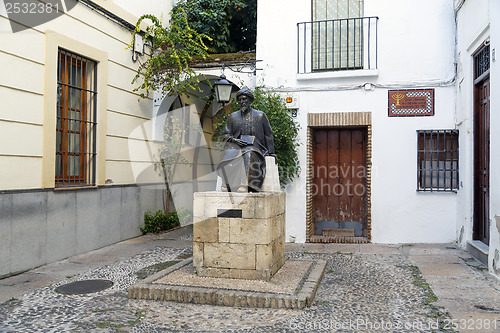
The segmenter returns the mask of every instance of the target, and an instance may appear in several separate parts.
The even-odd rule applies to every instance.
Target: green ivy
[[[158,210],[154,216],[149,210],[144,214],[144,220],[145,226],[140,228],[143,234],[150,233],[158,233],[162,231],[169,230],[175,227],[180,226],[179,218],[176,212],[165,214],[162,211]]]
[[[263,86],[257,86],[253,91],[255,99],[251,106],[257,110],[263,111],[267,116],[273,131],[275,152],[277,156],[277,160],[281,186],[283,187],[293,181],[300,173],[300,168],[298,154],[298,146],[300,145],[298,137],[300,126],[293,118],[291,112],[286,106],[281,96],[277,94],[274,90]],[[215,129],[214,140],[217,140],[223,129],[228,118],[229,114],[225,114],[220,117]],[[239,110],[239,104],[234,97],[231,102],[231,112]]]
[[[144,39],[151,41],[152,55],[143,63],[139,67],[132,83],[143,80],[133,91],[145,90],[146,94],[141,93],[141,97],[145,97],[152,91],[158,90],[167,92],[172,95],[177,94],[186,94],[190,90],[199,90],[199,83],[198,74],[188,65],[194,55],[206,59],[208,55],[208,48],[204,42],[213,40],[208,35],[198,32],[190,26],[186,14],[182,8],[176,8],[170,12],[170,26],[164,26],[159,18],[153,15],[147,14],[140,17],[136,25],[136,33],[141,33],[140,24],[147,19],[153,23],[146,28]],[[132,47],[135,40],[135,33],[132,42],[128,47]]]

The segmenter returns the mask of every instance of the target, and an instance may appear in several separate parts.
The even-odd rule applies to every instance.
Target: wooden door
[[[474,208],[473,239],[481,241],[486,244],[489,244],[489,176],[490,172],[489,168],[490,156],[490,106],[489,102],[490,98],[490,81],[488,76],[487,78],[475,84],[474,91],[474,181]]]
[[[312,215],[317,235],[325,235],[325,230],[332,231],[339,229],[347,232],[339,234],[350,236],[367,236],[366,223],[366,204],[367,200],[366,177],[366,155],[367,137],[365,128],[346,129],[330,128],[321,128],[313,130],[313,172],[311,193],[313,202],[313,210]]]

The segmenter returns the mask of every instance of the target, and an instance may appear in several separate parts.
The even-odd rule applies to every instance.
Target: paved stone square
[[[264,332],[459,332],[498,332],[500,327],[500,283],[466,253],[452,244],[438,245],[397,245],[387,246],[364,244],[344,246],[329,244],[321,248],[300,244],[287,244],[287,259],[323,259],[327,261],[326,271],[313,305],[303,310],[242,308],[127,299],[127,289],[141,278],[155,273],[166,263],[185,258],[192,253],[192,235],[189,227],[160,235],[148,235],[75,257],[0,281],[0,332]],[[97,293],[81,295],[67,295],[56,293],[55,288],[66,283],[88,279],[108,279],[114,282],[113,287]],[[452,264],[459,266],[461,274],[449,277],[447,266]],[[435,256],[454,256],[454,260],[435,260]],[[425,267],[430,275],[422,275],[420,266]],[[455,323],[458,329],[453,329],[451,323]]]

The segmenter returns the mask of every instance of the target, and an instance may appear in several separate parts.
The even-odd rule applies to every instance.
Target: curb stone
[[[262,308],[285,309],[301,309],[311,306],[313,302],[320,283],[324,276],[327,261],[322,259],[315,260],[303,279],[303,284],[294,295],[275,293],[219,289],[211,287],[201,287],[160,284],[154,282],[158,280],[174,271],[192,263],[193,259],[188,258],[172,266],[149,277],[130,287],[128,291],[128,298],[159,301],[175,301],[181,303],[206,304],[230,307],[247,307]]]

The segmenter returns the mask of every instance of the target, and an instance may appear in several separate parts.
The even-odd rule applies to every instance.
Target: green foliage
[[[413,276],[412,284],[419,288],[421,288],[424,294],[424,298],[422,301],[423,305],[428,307],[429,313],[426,314],[427,317],[437,319],[438,324],[440,332],[455,332],[454,328],[455,326],[452,322],[450,326],[450,314],[446,311],[444,307],[435,305],[434,303],[439,300],[438,298],[432,290],[430,286],[422,275],[418,267],[411,265],[407,266],[409,270]]]
[[[18,300],[18,299],[13,297],[9,299],[4,302],[3,304],[8,304],[6,303],[12,302]]]
[[[281,97],[275,91],[264,86],[257,86],[253,91],[255,99],[252,105],[253,108],[265,112],[268,118],[274,135],[274,145],[278,166],[281,186],[283,187],[299,175],[300,169],[297,149],[300,144],[298,140],[298,134],[301,126],[295,121],[289,109],[287,109],[285,104]],[[221,133],[229,115],[227,114],[220,117],[215,130],[214,139],[216,140]],[[239,110],[239,104],[234,97],[231,102],[232,112]]]
[[[299,144],[298,138],[300,127],[298,123],[293,119],[292,114],[289,109],[287,109],[284,100],[274,90],[261,86],[257,86],[253,92],[255,96],[255,100],[252,104],[252,108],[265,112],[273,130],[274,140],[274,150],[278,158],[278,166],[280,177],[280,182],[282,187],[291,182],[300,173],[299,158],[297,151]]]
[[[275,91],[268,89],[263,86],[257,86],[253,92],[255,97],[252,107],[258,110],[265,112],[269,120],[274,136],[274,145],[279,171],[281,185],[284,186],[292,181],[300,174],[300,169],[297,149],[300,144],[298,140],[298,136],[300,128],[299,124],[293,118],[291,112],[286,106],[282,98]]]
[[[202,31],[206,34],[213,37],[213,40],[206,42],[210,53],[229,53],[233,52],[254,50],[256,41],[257,7],[257,0],[179,0],[174,8],[174,12],[181,7],[185,12],[188,20],[194,29],[198,31]]]
[[[150,40],[152,46],[153,54],[143,63],[139,67],[136,75],[132,82],[132,85],[142,78],[142,83],[133,91],[145,90],[147,94],[141,93],[142,98],[149,94],[150,91],[161,90],[168,92],[170,94],[186,94],[190,90],[199,90],[198,86],[199,82],[198,75],[194,70],[190,68],[189,63],[193,56],[198,56],[204,59],[208,56],[208,48],[205,44],[205,41],[211,41],[210,37],[191,28],[186,15],[182,8],[178,8],[170,12],[171,17],[169,26],[163,26],[161,20],[153,15],[147,14],[140,17],[136,25],[136,33],[140,32],[140,23],[148,19],[153,24],[147,27],[144,38]],[[135,38],[135,33],[133,39],[129,47],[133,45]]]
[[[215,118],[217,122],[216,126],[214,130],[213,139],[214,141],[218,140],[224,129],[226,123],[230,113],[229,111],[228,113],[226,108],[226,112],[221,111],[213,117]],[[238,103],[234,97],[230,102],[231,110],[231,112],[233,112],[237,110]]]
[[[230,28],[229,45],[232,47],[231,50],[238,51],[251,51],[256,49],[257,23],[257,0],[245,0],[246,6],[232,15],[230,22]]]
[[[162,211],[158,210],[154,216],[149,210],[144,214],[145,227],[139,229],[144,233],[142,234],[151,233],[159,233],[159,232],[171,229],[180,225],[178,216],[176,212],[165,214]]]

